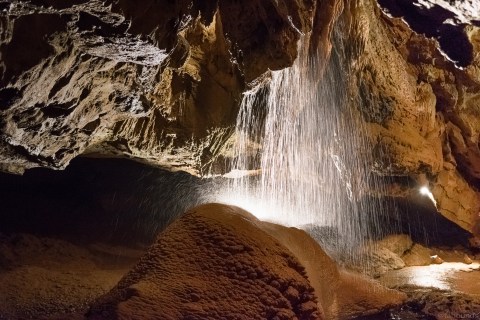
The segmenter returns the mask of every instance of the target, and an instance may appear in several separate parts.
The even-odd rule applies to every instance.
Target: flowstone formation
[[[87,314],[87,319],[141,319],[150,318],[177,319],[181,318],[198,319],[350,319],[357,315],[373,313],[384,308],[402,303],[406,296],[398,291],[387,289],[360,276],[340,271],[335,264],[312,238],[300,230],[262,222],[238,207],[216,204],[208,204],[191,209],[164,231],[132,270],[109,292],[97,300]]]

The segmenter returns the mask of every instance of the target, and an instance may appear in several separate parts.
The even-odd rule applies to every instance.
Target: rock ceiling
[[[268,70],[288,67],[296,57],[296,43],[299,38],[298,29],[309,31],[309,20],[314,4],[310,1],[299,1],[277,6],[273,1],[222,1],[218,6],[186,1],[146,1],[140,6],[132,1],[79,1],[66,5],[61,1],[23,1],[1,2],[1,53],[0,108],[1,112],[0,165],[4,171],[20,173],[25,169],[37,166],[64,168],[72,158],[80,154],[92,153],[136,158],[171,170],[183,170],[196,174],[203,172],[232,131],[242,92],[247,84]]]

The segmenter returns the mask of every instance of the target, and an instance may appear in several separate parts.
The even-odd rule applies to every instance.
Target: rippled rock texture
[[[110,291],[93,304],[87,315],[87,319],[138,319],[153,318],[176,319],[180,318],[197,319],[352,319],[353,316],[375,312],[384,308],[402,303],[406,297],[403,293],[383,287],[357,275],[340,271],[318,244],[303,231],[259,221],[246,211],[236,207],[217,204],[206,204],[190,210],[166,229],[134,268]]]
[[[122,0],[108,1],[69,1],[44,0],[40,1],[0,1],[0,170],[17,173],[36,166],[63,168],[77,155],[89,153],[135,158],[168,169],[200,174],[210,168],[222,145],[232,132],[242,93],[248,83],[269,69],[285,68],[296,58],[299,35],[311,29],[311,17],[315,12],[315,1],[224,1],[208,3],[201,1],[144,1],[140,3]]]

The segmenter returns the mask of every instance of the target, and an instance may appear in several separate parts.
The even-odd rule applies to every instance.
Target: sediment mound
[[[308,280],[304,268],[294,256],[283,246],[269,235],[255,227],[249,220],[248,214],[237,208],[217,205],[204,205],[188,212],[161,234],[157,241],[135,267],[118,284],[112,291],[100,299],[91,309],[89,319],[151,319],[155,318],[170,319],[263,319],[267,318],[290,319],[322,319],[313,289]]]
[[[345,277],[345,273],[338,270],[334,263],[315,242],[303,231],[262,222],[240,208],[217,204],[206,204],[190,210],[165,230],[133,269],[109,292],[94,303],[87,315],[88,319],[326,319],[345,318],[355,313],[369,312],[400,303],[405,298],[402,294],[373,284],[358,276]],[[356,295],[344,297],[354,287]]]

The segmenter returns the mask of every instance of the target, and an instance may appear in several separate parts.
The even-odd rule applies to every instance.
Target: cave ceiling
[[[301,32],[309,32],[315,3],[311,1],[291,1],[279,4],[274,1],[223,1],[209,4],[202,1],[143,1],[141,5],[133,1],[47,1],[0,1],[0,52],[1,56],[0,75],[0,169],[18,174],[29,168],[40,166],[62,169],[77,155],[92,154],[114,157],[129,157],[171,170],[183,170],[197,175],[204,173],[232,133],[242,94],[248,84],[269,69],[276,70],[292,65],[297,53],[296,45]]]

